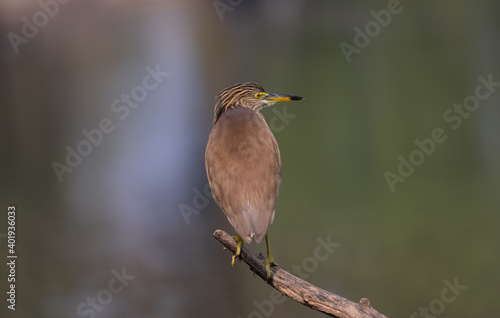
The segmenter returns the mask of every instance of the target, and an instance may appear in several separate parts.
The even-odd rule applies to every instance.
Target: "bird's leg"
[[[238,235],[237,234],[234,238],[237,243],[237,250],[235,254],[233,254],[232,258],[231,267],[234,267],[235,258],[239,256],[241,253],[241,248],[243,244],[243,239]]]
[[[265,262],[266,269],[267,275],[267,279],[270,279],[271,276],[270,265],[277,265],[274,261],[270,248],[268,233],[266,233],[266,240],[267,252],[267,256]]]

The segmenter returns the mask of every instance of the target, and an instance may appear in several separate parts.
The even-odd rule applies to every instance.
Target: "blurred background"
[[[434,317],[494,317],[500,314],[497,304],[500,237],[500,91],[494,85],[480,90],[492,94],[464,116],[457,130],[442,115],[475,93],[481,77],[500,82],[500,4],[496,1],[361,1],[159,1],[123,1],[1,0],[0,5],[0,172],[0,255],[7,256],[7,206],[16,205],[17,217],[16,311],[8,310],[6,300],[1,300],[1,317],[323,317],[291,300],[273,304],[270,286],[254,276],[243,262],[230,269],[231,256],[211,235],[218,228],[235,233],[209,194],[204,164],[204,151],[212,125],[214,97],[222,89],[237,82],[256,81],[268,91],[307,97],[299,103],[279,104],[261,111],[272,126],[281,150],[283,185],[270,235],[275,259],[285,269],[302,266],[310,283],[355,301],[367,296],[378,311],[390,317],[407,317],[426,308]],[[397,176],[401,160],[418,148],[414,141],[428,139],[438,127],[448,138],[415,166],[413,173],[390,186],[384,175],[387,171]],[[319,238],[340,244],[325,260],[313,259]],[[0,266],[0,287],[6,298],[8,266]],[[467,289],[445,292],[455,280]],[[265,245],[250,244],[252,251],[265,251]]]

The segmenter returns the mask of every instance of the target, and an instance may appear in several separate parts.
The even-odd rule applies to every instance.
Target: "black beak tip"
[[[290,96],[290,99],[293,100],[301,100],[305,98],[298,96],[297,96]]]

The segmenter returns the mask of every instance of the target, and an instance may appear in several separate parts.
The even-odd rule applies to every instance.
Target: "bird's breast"
[[[244,209],[244,205],[250,205],[254,208],[267,207],[274,207],[280,184],[280,169],[281,163],[278,145],[271,131],[262,117],[253,110],[242,108],[235,108],[224,113],[216,123],[210,135],[206,153],[207,169],[210,183],[219,193],[214,195],[224,201],[232,201],[233,208]],[[236,200],[229,199],[229,195]]]

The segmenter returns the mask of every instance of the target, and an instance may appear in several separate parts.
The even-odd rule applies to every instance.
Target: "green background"
[[[367,296],[375,309],[389,317],[408,317],[440,299],[447,279],[468,287],[435,317],[498,317],[500,223],[500,91],[495,90],[455,131],[443,119],[443,113],[475,92],[479,75],[500,82],[500,4],[496,1],[400,1],[402,10],[347,62],[339,44],[344,42],[354,46],[355,27],[363,28],[374,19],[370,11],[387,10],[388,1],[242,1],[219,16],[212,1],[75,1],[59,6],[58,12],[16,54],[6,34],[21,34],[24,16],[30,19],[40,10],[40,4],[5,1],[0,6],[0,64],[1,128],[0,233],[6,234],[7,205],[17,206],[17,311],[6,310],[7,302],[1,300],[2,317],[78,317],[77,306],[107,287],[114,269],[136,277],[94,317],[322,317],[289,299],[260,314],[256,305],[271,299],[272,288],[253,276],[243,262],[230,269],[230,255],[211,235],[218,228],[236,234],[214,202],[195,194],[207,185],[203,155],[213,119],[214,96],[225,87],[238,82],[256,81],[268,91],[305,96],[305,101],[276,105],[262,111],[268,122],[284,111],[295,116],[274,132],[281,150],[283,184],[270,236],[275,259],[286,270],[314,255],[318,237],[341,245],[306,278],[311,283],[355,301]],[[64,163],[68,146],[75,148],[84,138],[82,129],[94,129],[103,118],[110,118],[116,128],[59,183],[51,165],[54,161]],[[397,183],[392,192],[383,175],[387,170],[397,174],[400,155],[407,159],[417,147],[413,140],[430,138],[435,128],[442,128],[447,137],[403,183]],[[147,66],[156,67],[170,74],[122,121],[110,108],[112,101],[141,84]],[[0,266],[0,287],[7,292],[7,266]],[[7,254],[7,239],[0,237],[1,256]],[[254,251],[265,251],[265,244],[247,246]],[[181,211],[196,211],[186,222]]]

